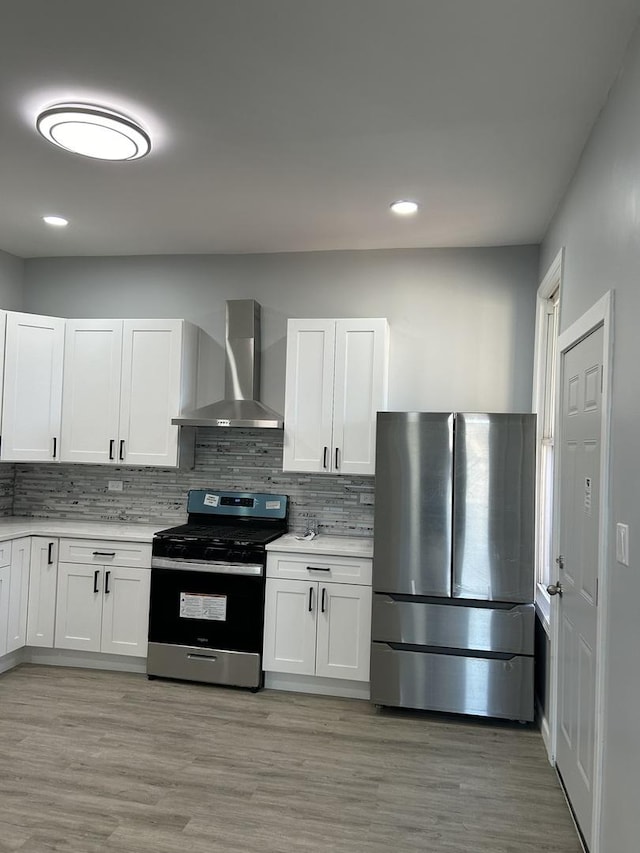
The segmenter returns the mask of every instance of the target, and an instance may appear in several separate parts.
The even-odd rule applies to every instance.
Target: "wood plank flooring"
[[[286,853],[321,851],[341,853],[541,853],[579,853],[580,849],[564,800],[537,731],[513,725],[466,721],[415,713],[377,711],[366,702],[269,691],[257,693],[196,685],[147,680],[141,675],[24,665],[0,677],[0,851],[27,853]]]

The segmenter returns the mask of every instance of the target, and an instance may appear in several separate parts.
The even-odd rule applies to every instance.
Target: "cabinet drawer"
[[[61,562],[82,563],[86,564],[126,566],[144,568],[150,568],[151,554],[151,545],[146,543],[118,542],[108,540],[60,539],[59,559]]]
[[[11,540],[3,542],[0,542],[0,567],[8,566],[11,562]]]
[[[371,585],[372,579],[372,560],[351,557],[321,556],[272,552],[268,554],[267,563],[267,577],[327,581],[338,583],[348,583],[366,585]]]

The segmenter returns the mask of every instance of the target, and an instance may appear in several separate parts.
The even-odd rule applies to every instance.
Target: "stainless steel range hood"
[[[172,419],[172,424],[186,426],[243,427],[283,429],[283,417],[259,401],[260,389],[260,305],[254,300],[227,300],[226,334],[225,398]]]

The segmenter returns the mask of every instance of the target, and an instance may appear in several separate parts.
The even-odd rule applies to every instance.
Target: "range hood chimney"
[[[254,299],[230,300],[226,302],[226,327],[225,398],[172,419],[172,424],[186,426],[242,427],[283,429],[283,417],[259,401],[260,391],[260,306]]]

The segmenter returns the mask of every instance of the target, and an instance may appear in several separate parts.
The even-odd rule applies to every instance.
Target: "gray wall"
[[[640,388],[638,377],[640,350],[640,31],[636,31],[622,72],[589,141],[574,179],[545,239],[542,256],[542,270],[548,266],[561,246],[566,247],[561,316],[561,328],[565,329],[610,288],[615,289],[615,323],[612,439],[611,498],[609,524],[610,544],[608,560],[609,621],[606,660],[608,682],[605,747],[604,810],[604,843],[601,850],[613,853],[636,853],[640,836],[640,813],[637,806],[640,787],[640,736],[638,732],[638,710],[640,706],[640,550],[640,453],[637,446],[640,421]],[[618,520],[630,524],[630,567],[615,562],[615,524]]]
[[[25,261],[22,259],[1,250],[0,251],[0,308],[8,310],[23,310],[23,289]]]
[[[457,250],[397,250],[255,255],[157,256],[105,258],[31,259],[25,265],[25,310],[69,317],[186,317],[206,329],[220,345],[215,367],[209,376],[205,396],[223,396],[224,301],[229,298],[256,298],[263,306],[263,400],[282,412],[284,399],[286,319],[292,317],[388,316],[391,325],[390,402],[391,409],[530,411],[535,297],[538,273],[537,246]]]

